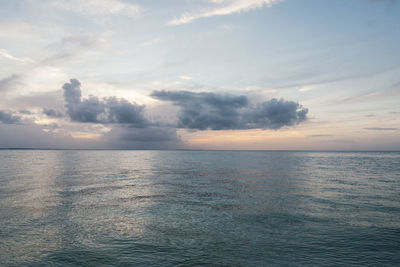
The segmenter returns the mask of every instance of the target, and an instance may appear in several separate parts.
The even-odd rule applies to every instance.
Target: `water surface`
[[[57,266],[94,265],[177,266],[207,265],[246,266],[277,265],[358,265],[369,266],[400,265],[400,152],[272,152],[222,151],[64,151],[0,150],[0,265],[13,266],[27,265],[32,266],[53,265]]]

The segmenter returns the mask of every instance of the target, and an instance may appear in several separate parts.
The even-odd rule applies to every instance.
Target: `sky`
[[[206,149],[239,150],[400,150],[400,0],[162,0],[0,0],[0,148],[109,149]]]

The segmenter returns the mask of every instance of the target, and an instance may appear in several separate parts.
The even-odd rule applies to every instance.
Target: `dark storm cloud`
[[[16,124],[21,122],[21,117],[13,115],[12,113],[0,110],[0,122],[6,124]]]
[[[147,127],[149,124],[148,120],[144,117],[143,113],[144,107],[128,101],[127,100],[114,97],[100,99],[100,98],[94,96],[90,96],[86,99],[82,99],[80,85],[81,85],[79,81],[75,79],[71,79],[69,83],[64,84],[63,88],[64,92],[64,97],[66,104],[67,113],[72,121],[91,123],[115,123],[128,124],[140,128]]]
[[[43,108],[43,114],[47,115],[48,117],[59,118],[65,117],[63,113],[56,110],[52,109]]]
[[[304,108],[296,102],[274,99],[255,105],[250,105],[247,96],[239,96],[223,95],[212,93],[196,93],[185,91],[174,92],[166,91],[154,91],[151,96],[157,99],[171,102],[175,105],[181,107],[181,111],[179,117],[177,127],[182,128],[204,130],[208,129],[215,130],[226,130],[230,129],[234,130],[245,129],[278,129],[285,126],[292,126],[304,121],[307,119],[308,109]]]

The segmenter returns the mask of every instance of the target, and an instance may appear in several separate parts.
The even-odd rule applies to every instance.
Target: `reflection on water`
[[[287,264],[330,265],[393,265],[400,264],[398,249],[400,245],[400,153],[275,152],[187,151],[18,151],[0,150],[0,265],[96,265],[100,264],[129,265],[245,265]]]

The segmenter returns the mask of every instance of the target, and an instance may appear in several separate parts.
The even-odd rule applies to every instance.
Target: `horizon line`
[[[78,148],[32,148],[26,147],[22,148],[12,147],[8,148],[4,147],[0,147],[0,150],[52,150],[87,151],[216,151],[239,152],[400,152],[400,150],[311,150],[281,149],[270,149],[272,150],[266,149],[255,150],[249,149],[107,149],[97,148],[99,149],[93,148],[84,149]]]

